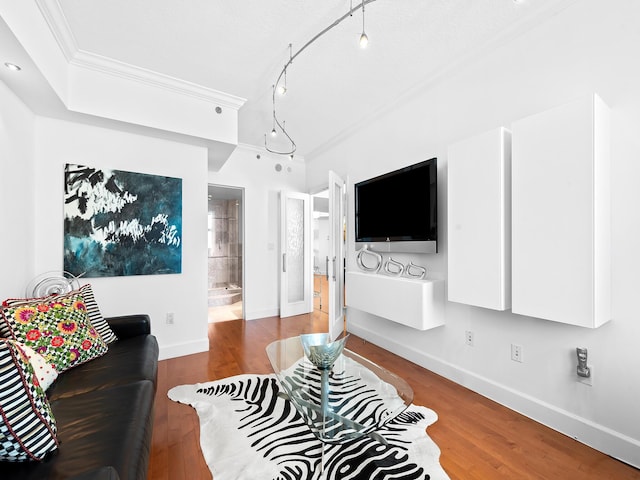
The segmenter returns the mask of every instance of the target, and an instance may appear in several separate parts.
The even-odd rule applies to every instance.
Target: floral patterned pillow
[[[10,299],[3,302],[0,319],[0,335],[12,338],[30,347],[45,358],[60,373],[106,353],[108,348],[103,339],[90,322],[83,295],[78,290],[67,293],[36,299]]]

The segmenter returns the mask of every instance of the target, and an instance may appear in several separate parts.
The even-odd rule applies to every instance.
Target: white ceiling
[[[366,31],[370,39],[368,49],[360,49],[356,44],[362,29],[362,15],[360,10],[323,36],[300,55],[287,70],[287,95],[278,99],[278,117],[285,120],[287,128],[298,145],[298,154],[311,158],[397,101],[412,94],[450,68],[478,57],[481,53],[509,41],[525,30],[543,21],[575,0],[457,0],[377,0],[366,6]],[[57,26],[69,31],[78,50],[248,99],[239,113],[239,142],[262,147],[265,133],[271,130],[271,86],[289,57],[288,44],[292,43],[294,52],[315,35],[349,10],[351,0],[189,0],[57,0],[66,24]],[[0,37],[6,43],[0,54],[5,55],[8,39]],[[25,102],[33,107],[34,99]]]

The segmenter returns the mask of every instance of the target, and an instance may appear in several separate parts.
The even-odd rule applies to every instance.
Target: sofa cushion
[[[105,389],[141,380],[148,380],[156,382],[157,376],[158,343],[155,337],[151,335],[142,335],[129,338],[122,338],[109,345],[109,351],[103,356],[92,361],[70,370],[59,376],[54,385],[49,389],[48,394],[51,401],[96,390]]]
[[[99,471],[102,467],[109,466],[116,471],[121,480],[146,478],[151,440],[155,387],[151,381],[141,381],[108,389],[98,390],[51,402],[52,409],[59,425],[58,436],[60,440],[60,447],[56,453],[37,465],[13,464],[2,464],[2,478],[14,478],[24,480],[60,480],[82,475],[86,472]]]
[[[4,334],[29,346],[42,355],[55,366],[59,373],[102,355],[107,352],[107,346],[90,321],[87,312],[84,298],[79,290],[67,293],[36,299],[10,299],[3,302],[0,321]]]
[[[54,451],[58,444],[56,437],[56,423],[44,391],[34,380],[34,371],[28,359],[17,342],[3,338],[0,342],[0,408],[0,460],[11,462],[23,462],[31,460],[41,460],[50,452]]]

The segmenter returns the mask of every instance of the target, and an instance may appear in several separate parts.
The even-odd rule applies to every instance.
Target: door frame
[[[345,216],[346,200],[345,181],[331,169],[328,173],[329,191],[329,202],[330,242],[329,251],[330,255],[331,273],[329,280],[329,322],[328,329],[331,339],[335,340],[345,332],[345,267],[344,263],[346,246],[346,220]],[[339,188],[338,199],[335,195],[337,187]]]
[[[333,337],[339,337],[345,330],[344,323],[346,314],[344,296],[346,264],[345,261],[347,253],[347,235],[345,230],[347,219],[347,209],[348,205],[347,190],[348,179],[343,179],[333,171],[329,170],[327,174],[327,182],[310,191],[311,198],[316,196],[322,192],[327,191],[327,199],[330,206],[331,204],[332,186],[335,185],[335,179],[338,179],[342,184],[341,227],[341,256],[340,260],[336,259],[335,268],[335,273],[332,259],[328,259],[327,270],[324,274],[328,277],[334,274],[341,276],[341,281],[337,282],[342,286],[342,313],[341,317],[343,325],[339,332],[334,332],[333,328],[336,325],[331,325],[331,317],[335,308],[331,299],[336,295],[333,292],[334,282],[329,278],[327,282],[328,294],[327,316],[328,314],[327,325],[328,333]],[[332,230],[334,226],[331,211],[329,211],[329,229]],[[331,254],[333,246],[329,244],[329,249],[327,253]],[[313,270],[310,278],[313,278]],[[332,264],[330,268],[328,264]]]
[[[208,182],[208,195],[210,187],[217,188],[222,188],[232,190],[240,190],[240,203],[241,201],[239,212],[239,227],[240,231],[239,238],[241,242],[241,257],[242,299],[242,320],[246,318],[246,285],[245,242],[246,227],[245,220],[246,215],[245,194],[245,187],[213,183]],[[209,274],[207,270],[207,285],[209,280]],[[207,260],[209,257],[207,254]]]

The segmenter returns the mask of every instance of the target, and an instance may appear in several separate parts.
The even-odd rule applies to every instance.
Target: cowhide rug
[[[311,432],[290,401],[278,396],[279,386],[275,375],[240,375],[222,380],[193,385],[176,386],[167,393],[171,400],[192,406],[198,413],[201,428],[200,435],[202,452],[215,480],[428,480],[445,480],[449,478],[439,464],[440,449],[426,434],[426,428],[437,420],[436,413],[425,407],[412,405],[377,433],[386,439],[388,446],[368,437],[363,437],[342,445],[324,445],[324,472],[322,468],[323,445]]]

